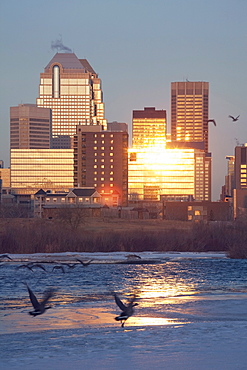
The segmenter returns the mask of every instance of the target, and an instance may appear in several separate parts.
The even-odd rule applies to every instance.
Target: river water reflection
[[[246,363],[247,315],[246,311],[247,297],[247,260],[228,260],[224,255],[206,256],[187,254],[171,255],[149,264],[126,264],[112,263],[115,256],[113,252],[104,263],[94,255],[94,262],[85,268],[80,263],[72,268],[63,264],[64,270],[52,268],[62,263],[54,256],[54,262],[42,263],[47,271],[36,268],[33,272],[27,268],[17,269],[24,260],[16,258],[9,262],[2,261],[0,268],[0,369],[20,369],[31,370],[43,367],[55,369],[82,368],[120,369],[131,368],[141,369],[164,368],[163,361],[172,369],[219,369],[243,369]],[[52,308],[36,318],[28,314],[32,308],[24,281],[28,284],[40,300],[46,288],[54,288],[56,293],[51,302]],[[120,313],[111,293],[116,291],[124,302],[136,293],[138,305],[133,316],[127,320],[124,329],[113,318]],[[30,256],[25,259],[25,263],[34,258]],[[222,368],[222,357],[226,359]],[[40,257],[35,258],[40,262]],[[239,367],[234,367],[237,362]]]

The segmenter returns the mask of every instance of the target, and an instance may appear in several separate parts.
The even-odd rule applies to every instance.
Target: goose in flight
[[[133,307],[138,305],[138,303],[134,303],[136,296],[134,295],[129,301],[127,305],[124,304],[120,299],[116,293],[113,293],[115,300],[115,301],[117,305],[122,311],[119,316],[115,317],[116,322],[117,321],[121,321],[121,326],[124,327],[125,322],[129,317],[133,315],[134,311]]]
[[[1,256],[0,254],[0,258],[1,260],[6,258],[10,260],[11,260],[13,259],[6,254],[2,254]]]
[[[229,119],[230,117],[234,123],[235,122],[239,119],[240,115],[236,116],[238,117],[234,117],[231,115],[229,115]]]
[[[44,271],[46,271],[45,267],[40,264],[34,264],[30,267],[33,269],[35,267],[42,269]]]
[[[34,308],[34,311],[30,311],[29,314],[35,317],[35,316],[43,314],[46,310],[51,308],[51,306],[46,306],[46,304],[50,298],[54,296],[54,291],[50,290],[45,292],[44,297],[44,299],[40,302],[39,302],[34,294],[27,284],[25,282],[26,287],[27,287],[30,299],[31,302]]]
[[[75,259],[80,262],[83,266],[88,266],[93,260],[92,259],[87,261],[83,261],[77,258]]]
[[[206,122],[210,123],[211,121],[216,127],[216,121],[214,119],[210,119]]]
[[[64,274],[65,272],[64,267],[60,265],[58,266],[54,266],[52,270],[52,271],[60,269]]]

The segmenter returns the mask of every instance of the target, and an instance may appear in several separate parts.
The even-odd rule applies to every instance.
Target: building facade
[[[77,128],[77,133],[74,138],[74,186],[85,187],[94,187],[101,195],[105,199],[106,205],[111,197],[113,206],[122,205],[127,205],[128,197],[128,133],[124,131],[103,131],[101,126],[87,126],[79,125]]]
[[[101,197],[99,193],[93,188],[76,188],[71,190],[68,192],[61,192],[63,193],[47,191],[46,193],[42,188],[34,194],[34,216],[37,217],[55,218],[57,210],[62,209],[66,210],[70,209],[74,209],[75,211],[79,208],[94,207],[101,207]]]
[[[145,148],[156,147],[165,148],[166,144],[166,110],[157,110],[153,107],[145,107],[144,110],[133,110],[132,129],[132,148]]]
[[[52,133],[53,137],[65,136],[67,135],[72,138],[76,133],[76,126],[80,123],[84,125],[101,125],[105,130],[107,127],[107,123],[104,117],[104,112],[103,93],[101,87],[101,81],[96,73],[86,59],[78,59],[74,53],[56,53],[55,55],[45,68],[43,73],[40,74],[39,97],[37,100],[37,106],[49,108],[52,110]]]
[[[10,107],[10,149],[49,149],[51,144],[51,137],[52,125],[51,110],[48,108],[42,108],[38,107],[34,104],[21,104],[15,107]]]
[[[188,81],[184,82],[171,82],[171,141],[177,143],[190,142],[193,148],[193,143],[203,143],[205,152],[208,152],[208,120],[209,98],[209,82],[195,82]]]
[[[235,147],[235,164],[234,168],[235,176],[235,188],[233,191],[233,197],[234,219],[245,218],[243,219],[247,220],[247,143],[240,146]]]
[[[180,199],[186,200],[193,199],[200,201],[211,200],[211,157],[207,157],[207,154],[203,151],[192,149],[171,149],[155,150],[137,149],[131,148],[129,152],[128,179],[129,197],[129,201],[158,201],[162,198],[177,200]]]
[[[71,188],[73,188],[74,176],[74,153],[73,149],[11,149],[10,159],[11,161],[11,188],[14,193],[31,194],[36,193],[39,189],[57,191],[67,191]]]

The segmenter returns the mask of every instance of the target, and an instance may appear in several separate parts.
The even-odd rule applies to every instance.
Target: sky
[[[209,99],[209,118],[215,119],[217,126],[209,125],[209,150],[212,154],[212,200],[218,200],[227,170],[226,155],[234,155],[235,145],[247,143],[247,0],[78,0],[52,0],[45,2],[34,0],[1,0],[0,5],[0,149],[0,159],[4,160],[5,167],[9,167],[9,107],[24,103],[37,103],[40,74],[55,54],[52,43],[59,39],[81,59],[86,58],[101,78],[105,105],[105,116],[108,121],[127,122],[131,133],[132,110],[141,110],[145,107],[153,107],[166,110],[168,118],[168,131],[170,122],[170,87],[172,81],[208,81],[210,86]],[[241,116],[237,122],[232,122],[228,115]]]

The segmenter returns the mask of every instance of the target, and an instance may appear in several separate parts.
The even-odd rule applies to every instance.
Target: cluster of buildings
[[[70,206],[83,207],[108,213],[120,217],[156,217],[191,220],[230,220],[246,210],[247,189],[246,176],[247,146],[236,146],[236,155],[228,158],[228,171],[220,202],[211,202],[211,175],[212,157],[208,150],[209,111],[209,82],[171,82],[171,127],[168,133],[166,110],[156,110],[153,106],[133,111],[131,135],[129,137],[128,124],[120,122],[106,122],[101,80],[86,59],[78,59],[74,53],[56,53],[40,75],[39,94],[35,104],[22,104],[10,108],[10,168],[6,169],[0,161],[0,189],[1,203],[14,203],[31,208],[36,217],[54,217],[54,209]]]

